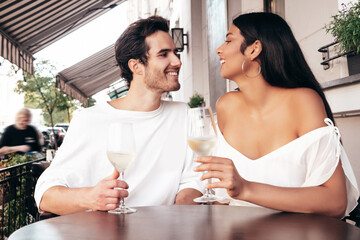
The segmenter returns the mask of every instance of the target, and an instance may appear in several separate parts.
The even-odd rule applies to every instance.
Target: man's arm
[[[113,209],[118,206],[120,197],[128,197],[128,191],[124,190],[113,189],[116,187],[127,189],[128,185],[123,181],[117,179],[119,176],[119,172],[115,170],[111,175],[101,181],[95,187],[73,188],[69,188],[62,186],[54,186],[45,191],[40,202],[39,210],[54,213],[60,215],[82,211],[90,209],[104,211]]]
[[[30,146],[26,145],[20,145],[18,146],[5,146],[1,148],[0,149],[0,154],[9,154],[15,152],[28,152],[30,150]]]
[[[0,148],[0,154],[7,154],[11,153],[11,151],[10,147],[6,146],[4,146]]]
[[[178,192],[178,193],[175,200],[175,204],[178,205],[191,205],[198,204],[192,200],[203,195],[202,194],[200,191],[190,188],[185,188]]]

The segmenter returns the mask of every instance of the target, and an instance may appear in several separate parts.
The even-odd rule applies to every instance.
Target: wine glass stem
[[[123,197],[121,197],[120,200],[119,208],[122,209],[123,209],[127,206],[125,206],[125,201]],[[120,180],[123,181],[124,181],[124,173],[122,170],[120,173]]]
[[[210,196],[211,195],[210,188],[206,188],[205,194],[206,196]],[[208,185],[209,184],[212,182],[210,177],[207,181]]]

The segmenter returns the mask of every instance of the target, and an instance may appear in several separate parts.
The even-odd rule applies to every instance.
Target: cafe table
[[[263,239],[290,240],[337,240],[360,239],[360,228],[334,218],[313,214],[300,214],[280,212],[264,208],[215,205],[175,205],[169,206],[138,207],[136,213],[117,215],[99,211],[78,213],[60,216],[34,223],[17,230],[10,236],[9,240],[34,239],[38,240],[45,239],[55,240],[60,239],[103,239],[140,240],[144,239],[159,240],[219,240],[248,239],[259,240]]]

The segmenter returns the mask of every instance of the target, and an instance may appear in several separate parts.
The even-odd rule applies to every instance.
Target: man
[[[8,126],[5,130],[0,142],[0,154],[8,154],[12,153],[23,154],[27,152],[36,151],[42,151],[39,142],[39,138],[37,130],[33,127],[28,124],[31,122],[31,114],[30,110],[26,108],[22,108],[16,115],[15,124]]]
[[[38,180],[35,193],[35,198],[40,210],[60,214],[65,214],[89,209],[96,210],[108,210],[116,208],[119,203],[119,197],[127,197],[126,202],[128,206],[139,206],[181,204],[193,204],[193,199],[201,195],[203,188],[199,175],[193,172],[192,154],[186,143],[186,104],[177,102],[161,101],[162,92],[179,90],[178,74],[182,63],[177,57],[174,43],[168,32],[167,20],[155,16],[147,19],[140,20],[130,25],[117,41],[115,46],[116,58],[121,70],[122,77],[131,83],[128,94],[123,98],[97,105],[91,108],[85,109],[73,119],[63,143],[51,165]],[[136,150],[136,157],[125,173],[126,182],[118,180],[119,173],[112,166],[106,156],[106,142],[109,125],[114,122],[132,122],[134,126]],[[116,190],[115,187],[129,188],[129,192],[125,190]]]

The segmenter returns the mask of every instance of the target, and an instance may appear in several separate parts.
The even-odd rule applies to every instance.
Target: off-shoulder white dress
[[[266,155],[255,160],[251,160],[228,144],[220,132],[217,147],[213,155],[217,156],[232,159],[240,175],[247,180],[282,187],[300,187],[319,186],[328,180],[334,172],[340,158],[346,178],[347,196],[348,202],[345,216],[357,205],[357,200],[359,196],[358,188],[355,177],[348,158],[340,142],[340,134],[338,128],[334,126],[330,119],[324,119],[328,126],[316,129],[296,139]],[[224,197],[224,202],[228,202],[231,205],[254,205],[247,202],[230,198],[224,189],[215,189],[216,195]]]

